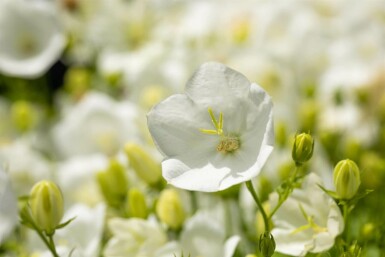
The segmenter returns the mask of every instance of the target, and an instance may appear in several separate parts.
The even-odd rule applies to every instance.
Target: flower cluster
[[[0,257],[259,257],[294,256],[379,257],[385,255],[384,197],[385,175],[385,22],[385,4],[383,0],[355,1],[336,0],[254,1],[67,0],[0,0]]]

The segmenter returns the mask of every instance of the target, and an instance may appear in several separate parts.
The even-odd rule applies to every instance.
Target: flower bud
[[[295,140],[293,146],[292,153],[292,157],[295,162],[298,167],[308,161],[312,157],[314,148],[314,140],[310,134],[305,133],[301,133],[301,134],[295,136]]]
[[[36,115],[35,110],[34,110],[32,105],[27,102],[23,101],[17,101],[12,105],[11,112],[12,120],[14,125],[19,131],[24,132],[25,132],[31,129],[35,124],[36,119]]]
[[[148,214],[146,200],[144,195],[139,189],[135,188],[131,188],[128,192],[128,198],[127,196],[128,202],[128,210],[129,212],[131,217],[141,218],[146,219]]]
[[[247,254],[246,257],[258,257],[256,255],[252,254]]]
[[[150,185],[154,185],[160,181],[161,177],[161,169],[160,164],[153,159],[145,150],[138,145],[134,143],[127,143],[124,149],[127,156],[129,160],[131,166],[139,177]]]
[[[259,250],[264,257],[270,257],[274,254],[276,245],[273,236],[267,231],[262,234],[261,234],[259,242]]]
[[[64,206],[62,193],[55,183],[48,181],[44,180],[34,185],[30,193],[30,199],[31,215],[37,227],[43,231],[48,235],[54,234],[56,227],[59,225],[64,213]]]
[[[185,219],[185,213],[178,192],[174,189],[164,189],[161,193],[156,206],[156,212],[161,221],[163,222],[171,228],[177,231],[182,226]]]
[[[335,187],[338,195],[340,199],[351,199],[357,192],[361,182],[360,177],[360,172],[358,167],[355,162],[348,159],[338,162],[335,167],[333,177]]]
[[[101,190],[104,197],[106,201],[110,206],[117,207],[124,202],[128,189],[128,183],[124,168],[117,160],[111,159],[107,170],[97,173],[97,179]]]

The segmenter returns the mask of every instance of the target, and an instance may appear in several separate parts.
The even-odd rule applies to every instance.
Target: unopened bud
[[[246,257],[258,257],[256,255],[252,254],[247,254]]]
[[[23,101],[17,101],[12,105],[11,112],[12,120],[14,125],[19,131],[24,132],[30,130],[34,125],[36,118],[36,113],[35,113],[32,105],[27,102]]]
[[[138,145],[134,143],[127,143],[124,149],[127,156],[129,160],[130,165],[136,173],[138,177],[145,181],[150,185],[154,185],[160,181],[161,175],[161,169],[160,164],[151,157],[143,148]]]
[[[30,193],[30,199],[31,215],[37,227],[43,231],[48,235],[54,234],[56,227],[59,225],[64,213],[64,205],[62,193],[56,184],[50,181],[43,180],[34,185]]]
[[[135,188],[131,188],[128,193],[128,210],[131,217],[141,218],[146,219],[148,214],[146,201],[145,196],[139,189]]]
[[[305,133],[301,133],[301,134],[295,136],[295,139],[292,150],[292,157],[295,162],[298,167],[308,161],[312,157],[314,148],[314,140],[310,134]]]
[[[185,218],[185,213],[178,192],[174,189],[164,189],[161,193],[156,206],[156,212],[161,221],[163,222],[171,228],[177,231],[183,225]]]
[[[360,177],[360,172],[358,167],[354,161],[347,159],[348,160],[343,160],[337,163],[334,170],[333,178],[335,187],[338,195],[340,199],[351,199],[357,192],[361,182]]]
[[[266,231],[262,234],[261,234],[259,242],[259,250],[264,257],[270,257],[274,254],[276,245],[275,241],[271,233]]]
[[[97,179],[101,190],[104,197],[108,204],[114,207],[120,206],[124,200],[126,196],[128,189],[128,183],[124,167],[116,160],[112,159],[109,164],[107,170],[97,173]]]

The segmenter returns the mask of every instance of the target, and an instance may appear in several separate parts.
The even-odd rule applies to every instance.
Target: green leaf
[[[71,223],[72,221],[76,219],[76,216],[68,220],[63,223],[59,224],[56,228],[56,229],[60,229],[65,227]]]

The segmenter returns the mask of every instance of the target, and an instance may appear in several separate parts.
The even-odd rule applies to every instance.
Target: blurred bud
[[[166,88],[160,85],[152,85],[144,88],[141,94],[141,97],[140,102],[143,107],[147,109],[151,108],[153,106],[158,103],[162,100],[167,96]]]
[[[11,108],[11,113],[12,121],[14,125],[19,131],[24,132],[25,132],[31,129],[34,125],[36,119],[36,115],[35,110],[34,110],[32,105],[27,102],[23,101],[18,101],[14,103],[13,104]]]
[[[361,234],[364,239],[368,241],[375,238],[378,231],[376,225],[373,223],[365,223],[361,229]]]
[[[64,205],[62,193],[56,184],[50,181],[43,180],[34,185],[30,193],[30,199],[31,215],[37,227],[43,231],[48,235],[54,234],[56,227],[59,225],[64,213]]]
[[[128,192],[128,198],[127,196],[128,202],[128,210],[131,217],[133,217],[145,219],[147,218],[148,214],[147,206],[145,196],[139,189],[135,188],[131,188]]]
[[[71,96],[76,99],[80,99],[90,86],[91,82],[91,75],[90,71],[84,68],[80,67],[71,67],[66,73],[64,79],[64,86]]]
[[[116,87],[121,83],[123,76],[124,75],[120,72],[111,72],[105,75],[105,79],[109,86]]]
[[[267,231],[262,234],[261,234],[259,242],[259,250],[264,257],[270,257],[274,254],[276,245],[273,236]]]
[[[357,192],[361,182],[360,177],[360,172],[358,167],[355,162],[348,159],[340,161],[335,167],[333,177],[335,187],[338,195],[340,199],[351,199]]]
[[[361,156],[360,160],[361,168],[366,171],[368,175],[362,177],[362,182],[364,187],[367,188],[374,189],[378,189],[384,186],[385,185],[384,181],[385,177],[385,159],[376,152],[372,151],[365,151]]]
[[[295,139],[292,150],[292,157],[295,162],[298,167],[308,161],[312,157],[314,148],[314,140],[310,134],[305,133],[301,133],[301,134],[295,136]]]
[[[275,133],[276,131],[275,138],[277,146],[282,147],[283,147],[286,145],[287,141],[287,133],[286,126],[284,122],[278,122],[277,124],[276,122]]]
[[[314,131],[317,125],[317,121],[318,117],[319,109],[317,102],[314,100],[308,100],[301,103],[301,104],[298,115],[300,127],[302,131]]]
[[[126,197],[128,189],[128,183],[124,168],[116,159],[111,159],[107,170],[97,173],[97,179],[99,186],[106,201],[109,205],[115,207],[119,207],[124,201]]]
[[[256,255],[252,254],[247,254],[246,257],[258,257]]]
[[[126,154],[129,160],[130,165],[136,173],[138,177],[150,185],[154,185],[158,183],[161,178],[161,169],[160,164],[153,159],[143,148],[138,145],[134,143],[127,143],[124,148]]]
[[[175,189],[164,189],[161,193],[156,206],[156,213],[160,220],[171,228],[175,230],[180,229],[184,222],[185,218],[185,213],[182,204],[181,200],[178,193]]]
[[[344,146],[344,152],[346,153],[343,155],[350,159],[356,161],[358,161],[360,156],[362,155],[362,145],[357,140],[353,139],[348,139]]]
[[[232,36],[235,43],[241,44],[245,42],[249,37],[250,31],[250,25],[249,21],[245,19],[242,19],[235,22],[232,28]]]

